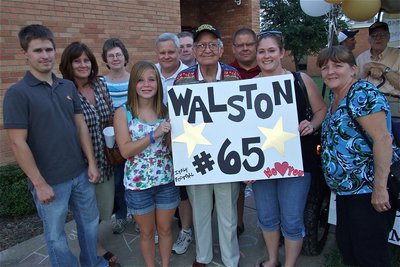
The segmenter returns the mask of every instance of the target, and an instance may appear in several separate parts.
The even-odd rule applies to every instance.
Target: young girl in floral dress
[[[125,196],[128,212],[133,215],[140,228],[140,248],[147,266],[155,266],[155,250],[154,235],[157,228],[159,238],[159,247],[162,266],[168,266],[172,247],[172,223],[174,212],[180,201],[178,188],[174,186],[172,165],[170,132],[171,126],[167,118],[167,107],[162,103],[163,93],[160,76],[155,65],[145,61],[139,61],[132,67],[129,83],[127,104],[115,112],[114,122],[116,141],[122,154],[127,160],[125,165],[124,184],[126,189]]]

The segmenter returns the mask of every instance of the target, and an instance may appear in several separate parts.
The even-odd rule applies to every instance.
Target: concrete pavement
[[[248,186],[246,192],[246,198],[244,214],[245,222],[245,232],[240,236],[239,241],[241,255],[240,266],[245,267],[257,266],[259,262],[267,258],[267,255],[261,231],[257,226],[257,217],[251,190]],[[112,252],[119,257],[119,263],[124,267],[141,267],[145,265],[141,255],[139,245],[139,234],[135,232],[133,223],[129,223],[124,233],[117,235],[112,234],[110,222],[103,222],[100,226],[100,230],[102,234],[102,240],[106,249]],[[0,253],[0,266],[26,267],[37,266],[50,266],[43,234],[1,252]],[[335,247],[334,237],[334,233],[329,233],[328,240],[321,255],[314,257],[300,256],[297,263],[297,267],[319,267],[325,265],[326,257]],[[182,255],[177,255],[173,254],[171,258],[171,267],[190,267],[195,257],[195,242],[193,241],[186,253]],[[70,246],[75,255],[79,256],[79,246],[76,233],[75,223],[72,221],[66,224],[66,231]],[[214,249],[214,258],[209,267],[215,267],[224,266],[221,261],[216,221],[214,218],[213,223]],[[174,221],[173,230],[174,242],[179,232],[178,222]],[[284,251],[282,246],[280,249],[280,260],[283,261],[284,257]],[[156,253],[157,257],[157,265],[160,266],[160,260],[157,249]]]

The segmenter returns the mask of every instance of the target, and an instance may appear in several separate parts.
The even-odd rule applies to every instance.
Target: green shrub
[[[28,189],[27,182],[27,178],[24,172],[20,169],[18,165],[7,165],[5,166],[0,166],[0,216],[5,217],[14,217],[32,214],[36,211],[33,201],[32,196]]]

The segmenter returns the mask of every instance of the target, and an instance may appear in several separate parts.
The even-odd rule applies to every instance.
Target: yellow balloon
[[[327,2],[331,4],[339,4],[343,2],[345,0],[325,0],[325,2]]]
[[[347,17],[355,21],[366,21],[370,19],[375,16],[378,12],[381,6],[381,0],[346,0],[348,1],[343,1],[342,6],[342,10]]]

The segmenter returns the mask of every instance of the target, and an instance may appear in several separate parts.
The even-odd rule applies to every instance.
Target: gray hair
[[[223,42],[219,37],[217,40],[218,41],[218,45],[222,48],[224,47]]]
[[[177,34],[177,36],[178,38],[189,37],[192,39],[194,39],[193,33],[188,31],[183,31]]]
[[[166,41],[173,41],[173,42],[178,50],[180,46],[180,42],[176,34],[170,33],[162,33],[156,40],[155,45],[158,46],[159,44],[160,43]]]

